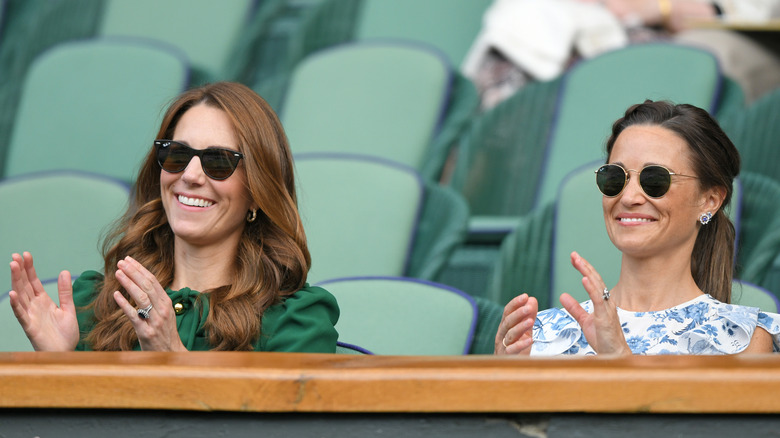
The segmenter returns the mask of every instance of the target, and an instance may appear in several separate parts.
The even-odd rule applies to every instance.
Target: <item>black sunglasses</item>
[[[664,167],[659,165],[649,165],[644,167],[639,171],[631,169],[627,170],[618,164],[605,164],[595,171],[597,185],[602,194],[608,197],[614,197],[619,195],[627,185],[630,179],[629,172],[635,172],[639,173],[639,184],[645,194],[652,198],[658,198],[662,197],[669,191],[671,184],[671,176],[674,175],[683,177],[696,178],[696,176],[684,175],[675,173]]]
[[[154,145],[156,149],[157,162],[164,171],[171,173],[177,173],[183,171],[195,155],[200,159],[202,169],[207,176],[215,180],[224,180],[231,176],[237,167],[243,154],[232,150],[214,147],[203,149],[195,149],[181,143],[170,140],[155,140]]]

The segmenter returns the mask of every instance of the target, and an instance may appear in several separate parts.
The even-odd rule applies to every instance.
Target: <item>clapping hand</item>
[[[69,271],[62,271],[58,278],[59,308],[44,289],[42,284],[36,273],[30,253],[24,251],[23,255],[13,254],[10,266],[11,271],[12,289],[9,294],[10,301],[14,314],[20,323],[33,347],[37,351],[70,351],[74,350],[79,340],[79,330],[72,293],[71,277]]]
[[[142,350],[165,351],[187,351],[182,342],[176,326],[176,317],[173,311],[171,300],[155,276],[137,261],[128,256],[117,263],[116,278],[137,305],[137,309],[118,291],[114,292],[114,299],[132,323],[138,336],[139,342]]]
[[[533,343],[532,332],[538,310],[538,303],[535,297],[530,297],[526,294],[521,294],[510,301],[505,307],[501,322],[495,339],[494,354],[530,354],[531,347]]]
[[[618,316],[616,306],[613,301],[609,299],[609,293],[604,282],[596,270],[583,258],[578,253],[574,252],[570,255],[572,264],[583,276],[582,283],[593,304],[593,313],[587,313],[575,298],[565,293],[561,295],[560,301],[564,308],[571,314],[581,327],[586,339],[592,348],[599,354],[609,354],[626,355],[632,353],[625,339]]]

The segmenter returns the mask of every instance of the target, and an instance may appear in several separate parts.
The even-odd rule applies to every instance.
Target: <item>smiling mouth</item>
[[[624,223],[649,223],[654,221],[653,219],[641,218],[618,218],[618,221]]]
[[[198,198],[191,198],[181,195],[178,196],[178,201],[183,204],[188,206],[199,207],[205,208],[213,205],[213,202]]]

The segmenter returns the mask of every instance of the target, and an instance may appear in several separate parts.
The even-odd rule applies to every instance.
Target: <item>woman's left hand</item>
[[[173,312],[172,303],[166,292],[160,284],[156,277],[137,261],[128,256],[117,263],[116,278],[129,294],[140,309],[152,305],[148,318],[144,319],[138,313],[137,309],[118,291],[114,292],[114,297],[116,302],[131,321],[135,329],[142,350],[149,351],[187,351],[182,342],[177,330],[175,313]]]
[[[571,314],[581,327],[587,341],[598,354],[628,355],[632,353],[625,339],[618,316],[616,307],[612,301],[604,298],[605,284],[596,270],[583,258],[578,253],[574,252],[570,255],[572,264],[583,276],[582,282],[593,304],[593,313],[586,312],[575,298],[565,293],[561,295],[560,301],[564,308]]]

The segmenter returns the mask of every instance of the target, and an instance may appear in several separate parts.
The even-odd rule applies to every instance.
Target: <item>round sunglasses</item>
[[[679,174],[672,172],[665,167],[658,165],[649,165],[644,167],[640,170],[626,169],[617,164],[605,164],[595,171],[597,186],[603,195],[609,197],[614,197],[619,195],[627,185],[630,179],[629,172],[634,172],[639,174],[639,184],[645,194],[652,198],[659,198],[664,196],[670,189],[672,175],[691,178],[698,178],[695,176]]]
[[[178,173],[184,170],[195,155],[199,158],[203,172],[209,177],[215,180],[224,180],[231,176],[237,167],[239,162],[244,157],[242,153],[227,149],[214,147],[203,149],[195,149],[181,143],[170,140],[154,140],[154,146],[156,150],[157,162],[164,171],[171,173]]]

